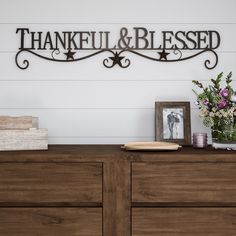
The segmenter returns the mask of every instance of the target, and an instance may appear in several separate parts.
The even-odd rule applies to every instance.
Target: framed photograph
[[[174,142],[183,145],[191,145],[191,133],[190,110],[190,102],[155,102],[155,131],[156,141],[161,141]]]

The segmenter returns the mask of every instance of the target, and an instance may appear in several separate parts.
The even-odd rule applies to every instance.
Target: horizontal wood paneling
[[[182,91],[182,94],[177,98],[180,100],[190,100],[195,101],[195,95],[189,88],[192,86],[191,81],[182,82],[181,85],[178,81],[172,82],[172,86],[170,86],[169,82],[159,81],[152,81],[148,82],[142,81],[90,81],[60,81],[55,82],[51,81],[47,82],[35,81],[15,81],[9,82],[5,81],[0,83],[0,108],[80,108],[153,108],[153,101],[160,99],[165,100],[172,100],[176,99],[176,90]]]
[[[190,4],[188,0],[180,0],[176,1],[168,0],[164,1],[160,0],[149,0],[148,3],[144,0],[136,1],[136,0],[113,2],[106,0],[102,0],[98,2],[91,0],[84,1],[82,0],[71,0],[70,4],[66,4],[62,1],[52,0],[53,1],[42,0],[40,4],[36,4],[30,0],[22,0],[20,1],[8,0],[1,1],[0,22],[69,22],[67,23],[76,22],[120,22],[124,23],[129,22],[185,22],[189,23],[200,22],[236,22],[236,17],[234,13],[235,5],[235,1],[233,0],[222,1],[208,0],[199,0]],[[25,10],[27,6],[28,11]]]
[[[67,144],[69,139],[73,143],[79,142],[84,143],[91,141],[93,143],[121,143],[129,141],[140,140],[144,141],[147,140],[154,140],[155,130],[154,126],[155,110],[153,109],[0,109],[0,114],[15,115],[32,115],[40,117],[39,121],[40,127],[49,127],[49,139],[50,143],[63,143],[63,139]],[[192,109],[192,132],[198,132],[207,130],[202,124],[201,120],[198,116],[198,109]]]
[[[132,211],[132,236],[176,236],[182,236],[184,235],[193,236],[197,235],[202,236],[211,236],[234,235],[236,231],[236,208],[134,208]]]
[[[0,235],[5,236],[5,235],[14,236],[29,236],[36,235],[53,236],[51,235],[63,236],[67,235],[74,236],[92,236],[90,235],[98,236],[102,236],[102,208],[0,208],[0,225],[1,223],[0,231]]]
[[[0,165],[0,204],[3,205],[15,204],[28,205],[49,205],[51,204],[64,206],[63,204],[67,205],[79,203],[102,203],[102,164],[98,163],[58,164],[32,164],[20,163],[10,164],[6,163]]]
[[[222,203],[220,202],[229,203],[236,203],[236,164],[229,164],[198,163],[192,164],[170,164],[138,163],[134,163],[132,166],[132,201],[134,202],[179,203]]]
[[[197,87],[192,84],[191,80],[187,81],[172,81],[170,86],[170,81],[87,81],[59,81],[55,82],[51,81],[47,81],[43,82],[39,81],[8,81],[0,82],[0,109],[11,109],[16,108],[28,109],[32,108],[57,109],[63,108],[70,109],[82,108],[93,109],[106,108],[119,109],[143,109],[145,108],[154,109],[154,101],[172,101],[176,100],[183,101],[191,101],[192,108],[196,108],[195,101],[196,101],[196,97],[191,88],[194,88],[195,90],[200,92]],[[236,81],[234,81],[232,86],[236,86]],[[204,81],[203,83],[207,85],[209,82]]]
[[[202,0],[190,3],[186,0],[171,1],[151,0],[147,4],[145,0],[138,1],[132,0],[128,2],[124,0],[114,3],[104,0],[97,2],[91,1],[73,0],[68,3],[42,0],[38,5],[29,0],[15,1],[11,0],[0,2],[0,29],[1,33],[0,54],[0,115],[34,115],[40,117],[40,127],[49,128],[49,143],[123,143],[129,141],[154,140],[154,101],[159,100],[191,100],[193,109],[195,99],[191,90],[194,86],[190,83],[191,79],[205,81],[223,71],[227,73],[236,67],[236,33],[235,29],[236,21],[234,10],[236,5],[234,0],[228,0],[227,3],[213,0]],[[112,70],[105,68],[102,63],[105,57],[109,57],[110,53],[105,53],[80,62],[70,63],[59,63],[47,61],[26,53],[21,55],[20,59],[28,59],[30,63],[28,70],[20,70],[15,63],[15,56],[19,43],[19,36],[15,31],[17,27],[28,27],[33,30],[73,30],[77,29],[88,30],[109,30],[113,32],[114,37],[119,38],[119,29],[124,26],[130,28],[140,25],[149,29],[164,30],[217,30],[221,35],[221,46],[217,51],[219,58],[219,62],[216,68],[208,71],[204,66],[204,61],[210,58],[213,64],[215,60],[213,53],[206,53],[187,61],[175,63],[159,63],[145,59],[129,53],[124,54],[131,60],[131,66],[125,70],[115,66]],[[192,109],[192,131],[206,131],[197,115],[196,110]]]

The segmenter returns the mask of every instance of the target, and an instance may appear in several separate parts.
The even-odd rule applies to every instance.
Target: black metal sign
[[[46,32],[40,31],[32,31],[28,28],[17,28],[16,31],[20,38],[20,46],[15,58],[16,65],[21,69],[27,69],[29,66],[29,61],[25,58],[22,62],[19,58],[20,54],[27,52],[43,59],[55,62],[74,62],[84,60],[102,53],[108,52],[110,55],[103,59],[103,65],[107,68],[111,68],[117,65],[122,68],[127,68],[131,63],[130,59],[126,56],[131,53],[149,60],[166,63],[171,62],[179,62],[187,60],[208,52],[213,54],[215,62],[211,62],[210,59],[206,59],[204,64],[207,69],[211,69],[215,68],[218,62],[218,56],[215,51],[220,45],[221,38],[219,33],[213,30],[197,31],[163,31],[159,32],[153,31],[148,31],[148,29],[143,27],[134,27],[131,29],[124,27],[119,30],[119,36],[117,41],[111,40],[111,31],[51,31]],[[47,51],[50,55],[45,55]]]

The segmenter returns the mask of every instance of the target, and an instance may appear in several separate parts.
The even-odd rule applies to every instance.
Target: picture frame
[[[177,143],[181,145],[191,145],[191,131],[190,102],[180,101],[166,101],[160,102],[156,101],[155,104],[155,141],[163,141]]]

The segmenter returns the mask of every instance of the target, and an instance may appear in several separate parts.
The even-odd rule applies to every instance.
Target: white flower
[[[205,108],[202,108],[200,111],[200,117],[205,117],[209,115],[209,111]]]
[[[214,125],[214,121],[212,117],[205,117],[203,120],[203,124],[207,127],[212,127]]]
[[[211,112],[209,114],[210,117],[214,117],[215,115],[215,113]]]

